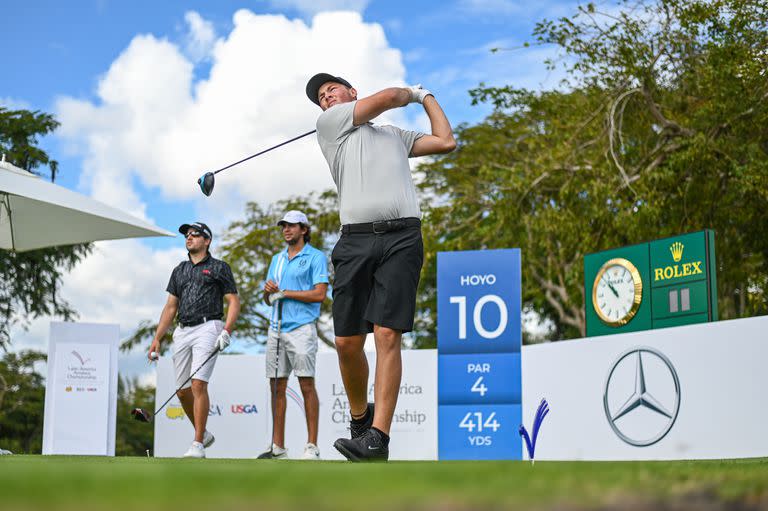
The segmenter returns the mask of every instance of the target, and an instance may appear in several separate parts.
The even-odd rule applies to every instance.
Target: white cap
[[[298,224],[300,223],[304,225],[309,226],[308,218],[302,211],[292,210],[285,213],[283,217],[276,225],[281,226],[283,223]]]

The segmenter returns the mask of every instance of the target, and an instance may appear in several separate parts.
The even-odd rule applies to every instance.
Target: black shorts
[[[333,315],[335,335],[343,337],[373,332],[373,324],[405,332],[413,330],[417,291],[423,259],[423,244],[420,226],[414,226],[381,234],[367,233],[344,233],[334,247],[331,258],[335,273],[333,288]]]

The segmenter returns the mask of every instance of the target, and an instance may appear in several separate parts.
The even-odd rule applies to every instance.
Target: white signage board
[[[391,427],[390,460],[437,460],[437,350],[404,350],[402,354],[403,368],[399,396]],[[319,445],[323,459],[346,459],[332,446],[336,439],[349,436],[349,407],[339,369],[338,358],[335,353],[318,354],[318,373],[317,384],[320,406]],[[286,442],[293,442],[296,447],[291,454],[301,454],[306,441],[306,428],[303,423],[303,413],[290,423],[291,432]],[[375,354],[367,353],[370,370],[368,400],[374,402]],[[300,396],[300,390],[296,381],[296,388]]]
[[[763,392],[768,386],[768,373],[763,367],[768,359],[768,317],[758,317],[522,347],[523,421],[530,432],[535,412],[542,398],[548,399],[550,410],[539,431],[534,457],[541,460],[620,460],[717,459],[768,456],[768,437],[763,433],[768,419]],[[216,444],[206,451],[209,457],[245,458],[255,456],[267,448],[271,436],[270,395],[264,371],[264,356],[220,356],[211,383],[211,408],[209,428],[217,437]],[[435,350],[403,351],[403,379],[392,428],[390,459],[437,459],[437,355]],[[348,406],[335,353],[318,354],[316,380],[320,404],[319,443],[322,459],[344,459],[332,446],[336,438],[347,436]],[[155,425],[155,455],[180,456],[192,441],[193,429],[176,399],[157,417]],[[307,438],[302,398],[297,379],[289,379],[286,438],[290,458],[300,458]],[[157,402],[162,403],[174,390],[171,359],[165,356],[158,366]],[[369,355],[372,380],[376,357]]]
[[[117,395],[117,351],[119,340],[119,325],[52,322],[50,332],[43,435],[43,454],[94,455],[114,456]]]
[[[272,432],[269,385],[265,373],[265,355],[223,355],[218,358],[209,386],[210,407],[208,429],[216,436],[216,443],[205,451],[208,458],[253,458],[268,448]],[[403,375],[398,404],[393,420],[391,432],[393,439],[390,448],[390,459],[437,459],[437,405],[436,350],[403,351]],[[316,384],[320,405],[318,445],[323,459],[345,459],[331,446],[338,437],[348,437],[348,405],[335,353],[320,353],[317,357]],[[155,418],[155,457],[179,457],[185,452],[193,438],[193,427],[185,416],[178,399],[174,398]],[[306,422],[302,395],[297,379],[292,376],[287,384],[286,445],[290,458],[300,458],[307,440]],[[171,358],[167,356],[159,360],[156,402],[160,405],[175,391],[175,383]],[[373,379],[376,356],[368,354],[371,373],[370,400],[373,400]]]
[[[546,397],[551,411],[542,423],[534,458],[542,460],[640,460],[713,459],[768,456],[768,437],[765,433],[768,416],[764,393],[768,386],[768,373],[765,369],[768,353],[768,317],[764,316],[523,347],[522,361],[523,387],[523,420],[529,429],[541,399]]]
[[[268,441],[267,422],[269,411],[265,384],[263,356],[231,355],[219,355],[208,387],[210,402],[210,407],[207,428],[216,438],[215,443],[206,450],[206,456],[213,458],[252,458],[263,452]],[[194,428],[186,416],[176,396],[154,418],[154,456],[159,457],[180,457],[188,448],[194,437]],[[157,407],[167,400],[176,390],[176,386],[172,358],[168,355],[160,358],[157,367],[157,386],[155,402]]]

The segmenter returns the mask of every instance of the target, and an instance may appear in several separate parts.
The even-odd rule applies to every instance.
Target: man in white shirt
[[[343,78],[320,72],[310,79],[306,88],[307,97],[324,111],[317,120],[317,138],[338,190],[342,234],[331,255],[336,277],[333,284],[333,317],[340,368],[350,405],[351,419],[351,439],[341,438],[333,446],[351,461],[388,460],[389,432],[398,396],[402,370],[400,349],[402,333],[412,331],[417,290],[423,258],[420,209],[407,158],[449,152],[457,147],[450,124],[431,92],[418,86],[388,88],[366,98],[358,99],[356,90]],[[422,104],[431,124],[431,134],[408,131],[392,126],[378,126],[369,122],[385,111],[415,102]],[[374,333],[377,356],[374,393],[375,408],[367,399],[369,368],[363,350],[366,334]]]

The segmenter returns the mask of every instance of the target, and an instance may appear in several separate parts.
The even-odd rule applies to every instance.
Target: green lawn
[[[768,509],[768,459],[725,461],[672,462],[538,462],[535,466],[522,462],[394,462],[387,464],[365,465],[336,462],[262,461],[252,460],[194,460],[135,458],[0,456],[0,509],[139,510],[232,509],[351,510],[387,510],[554,509],[657,509],[662,502],[674,509]]]

